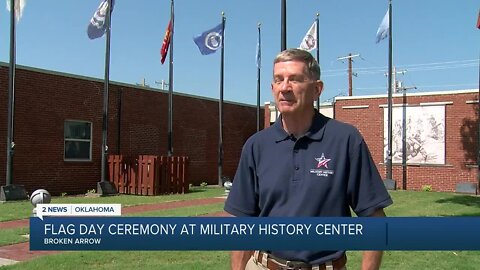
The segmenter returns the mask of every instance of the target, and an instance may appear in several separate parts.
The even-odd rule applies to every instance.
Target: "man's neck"
[[[283,129],[289,134],[291,134],[298,138],[304,135],[310,128],[312,124],[314,115],[315,115],[315,111],[313,109],[302,113],[296,114],[282,114],[282,121]]]

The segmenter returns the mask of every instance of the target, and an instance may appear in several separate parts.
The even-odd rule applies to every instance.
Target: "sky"
[[[226,15],[224,85],[224,100],[255,105],[257,98],[257,68],[255,62],[257,38],[257,24],[261,22],[262,48],[261,91],[261,104],[273,100],[271,96],[272,60],[281,49],[281,0],[175,0],[174,69],[174,91],[194,95],[218,99],[220,86],[220,51],[209,55],[201,55],[193,40],[194,36],[219,24],[222,10]],[[480,4],[477,0],[393,0],[392,16],[393,46],[393,63],[399,71],[406,71],[396,77],[407,87],[418,87],[408,91],[419,92],[471,89],[477,89],[479,84],[480,32],[476,25]],[[320,61],[325,88],[321,97],[322,101],[330,100],[334,97],[348,94],[348,63],[336,59],[351,54],[361,54],[353,61],[353,95],[387,94],[388,38],[376,44],[375,34],[388,8],[388,0],[355,1],[351,0],[287,0],[287,47],[297,47],[316,18],[316,13],[320,13]],[[104,78],[105,58],[105,36],[91,41],[86,33],[88,23],[101,0],[27,0],[23,15],[17,26],[16,62],[20,65],[102,79]],[[168,80],[168,56],[164,66],[160,62],[160,50],[170,15],[170,0],[116,0],[112,18],[110,80],[132,84],[140,83],[144,80],[151,88],[160,88],[159,81]],[[3,41],[0,45],[0,61],[9,62],[9,12],[4,8],[0,15],[0,35]]]

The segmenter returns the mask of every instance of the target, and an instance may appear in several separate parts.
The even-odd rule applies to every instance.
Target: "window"
[[[92,146],[91,135],[92,131],[91,126],[92,126],[91,122],[70,120],[66,120],[64,126],[64,159],[70,161],[91,161],[91,144]]]

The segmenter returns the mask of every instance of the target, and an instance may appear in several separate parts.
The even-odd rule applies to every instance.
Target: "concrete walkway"
[[[28,260],[40,256],[58,253],[62,251],[30,251],[29,246],[29,242],[24,242],[16,244],[4,246],[0,246],[0,266],[13,264],[22,261]],[[122,208],[122,214],[138,213],[150,211],[163,210],[185,207],[220,203],[225,201],[225,197],[219,197],[217,198],[195,199],[194,200],[176,201],[152,204],[148,204],[135,206],[131,206]],[[0,229],[19,228],[29,226],[29,219],[24,219],[20,220],[16,220],[12,221],[0,222]],[[204,216],[226,216],[225,212],[221,211],[221,212],[212,213]]]

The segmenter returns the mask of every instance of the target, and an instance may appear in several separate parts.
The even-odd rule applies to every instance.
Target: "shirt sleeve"
[[[350,173],[347,188],[348,196],[350,205],[357,216],[363,217],[371,215],[375,210],[384,208],[392,204],[393,202],[384,185],[382,178],[381,178],[365,142],[362,138],[360,143],[355,146],[350,157]]]
[[[225,203],[224,210],[229,213],[235,216],[258,216],[260,211],[258,205],[258,182],[257,180],[252,143],[250,139],[243,147],[238,167],[233,181],[232,186]]]

